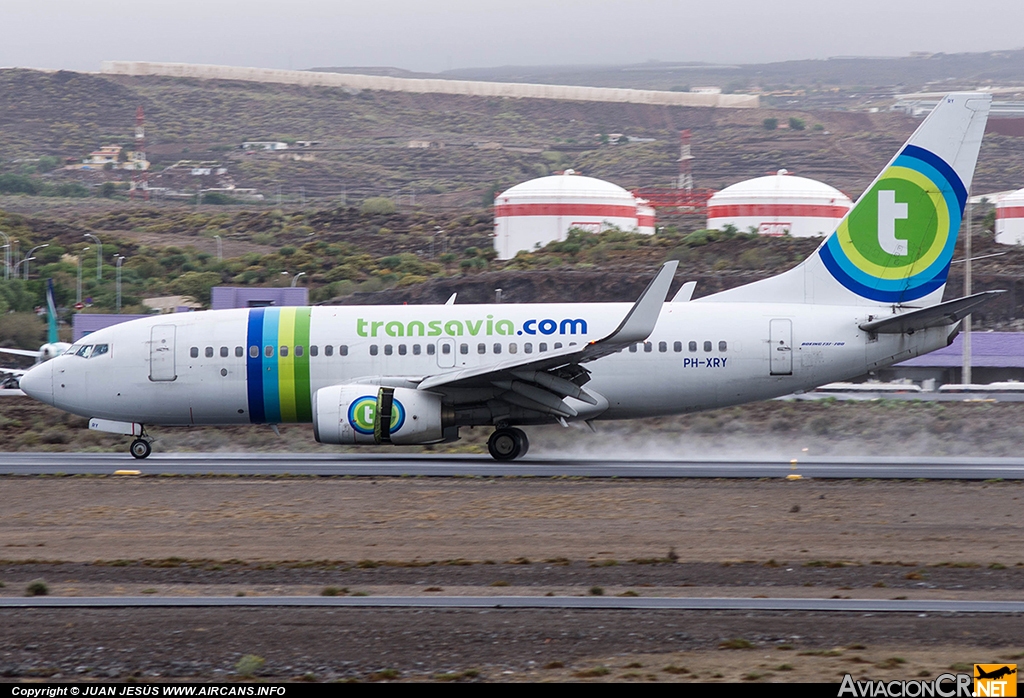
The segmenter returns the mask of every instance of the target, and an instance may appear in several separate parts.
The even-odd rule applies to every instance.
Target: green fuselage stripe
[[[311,309],[307,307],[297,308],[294,323],[294,344],[303,348],[302,354],[294,356],[294,393],[295,421],[302,422],[312,422],[310,367],[310,358],[309,354]]]

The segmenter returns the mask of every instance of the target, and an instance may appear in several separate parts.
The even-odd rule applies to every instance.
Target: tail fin
[[[943,99],[867,189],[840,224],[811,257],[797,267],[781,275],[708,297],[717,301],[771,301],[845,305],[896,305],[929,306],[941,301],[980,147],[992,97],[984,93],[951,93]]]
[[[54,297],[54,288],[52,279],[48,279],[46,295],[48,315],[48,335],[47,344],[54,344],[59,341],[57,323],[57,315]]]

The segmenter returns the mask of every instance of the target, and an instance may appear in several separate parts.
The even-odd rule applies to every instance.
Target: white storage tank
[[[596,232],[612,227],[649,234],[655,233],[655,210],[622,187],[600,179],[578,175],[571,169],[563,173],[531,180],[514,186],[497,196],[495,200],[495,248],[501,260],[512,259],[519,251],[532,251],[551,242],[564,240],[569,229],[574,227]]]
[[[789,235],[795,237],[823,236],[831,233],[853,205],[849,197],[833,187],[815,180],[791,175],[784,168],[775,174],[748,180],[729,186],[713,195],[709,200],[707,227],[711,229],[722,229],[731,224],[741,232],[747,232],[752,228],[764,235]]]
[[[1020,189],[1001,198],[996,204],[995,221],[995,239],[998,243],[1019,245],[1024,243],[1024,189]]]

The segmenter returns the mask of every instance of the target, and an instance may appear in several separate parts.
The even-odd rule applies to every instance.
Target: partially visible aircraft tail
[[[47,344],[56,344],[59,340],[57,322],[57,315],[55,303],[53,282],[52,278],[47,280],[47,289],[46,294],[48,321],[48,335]]]
[[[951,93],[940,102],[868,188],[838,226],[811,257],[797,267],[778,276],[700,299],[708,301],[806,303],[837,305],[905,305],[922,308],[941,302],[991,103],[991,95],[984,93]]]

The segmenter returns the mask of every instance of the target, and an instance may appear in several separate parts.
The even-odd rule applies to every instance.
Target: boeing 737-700
[[[979,92],[946,95],[868,188],[851,211],[808,259],[784,274],[691,301],[692,284],[666,303],[676,263],[667,262],[634,304],[532,304],[258,308],[201,312],[136,320],[97,331],[52,360],[31,369],[22,379],[22,389],[34,398],[90,419],[90,428],[136,436],[129,451],[140,459],[151,453],[144,426],[312,423],[315,440],[327,444],[428,444],[457,440],[462,426],[491,426],[489,450],[494,459],[509,460],[525,455],[529,441],[520,426],[671,415],[771,398],[849,378],[949,345],[964,316],[996,292],[941,302],[992,98]]]

